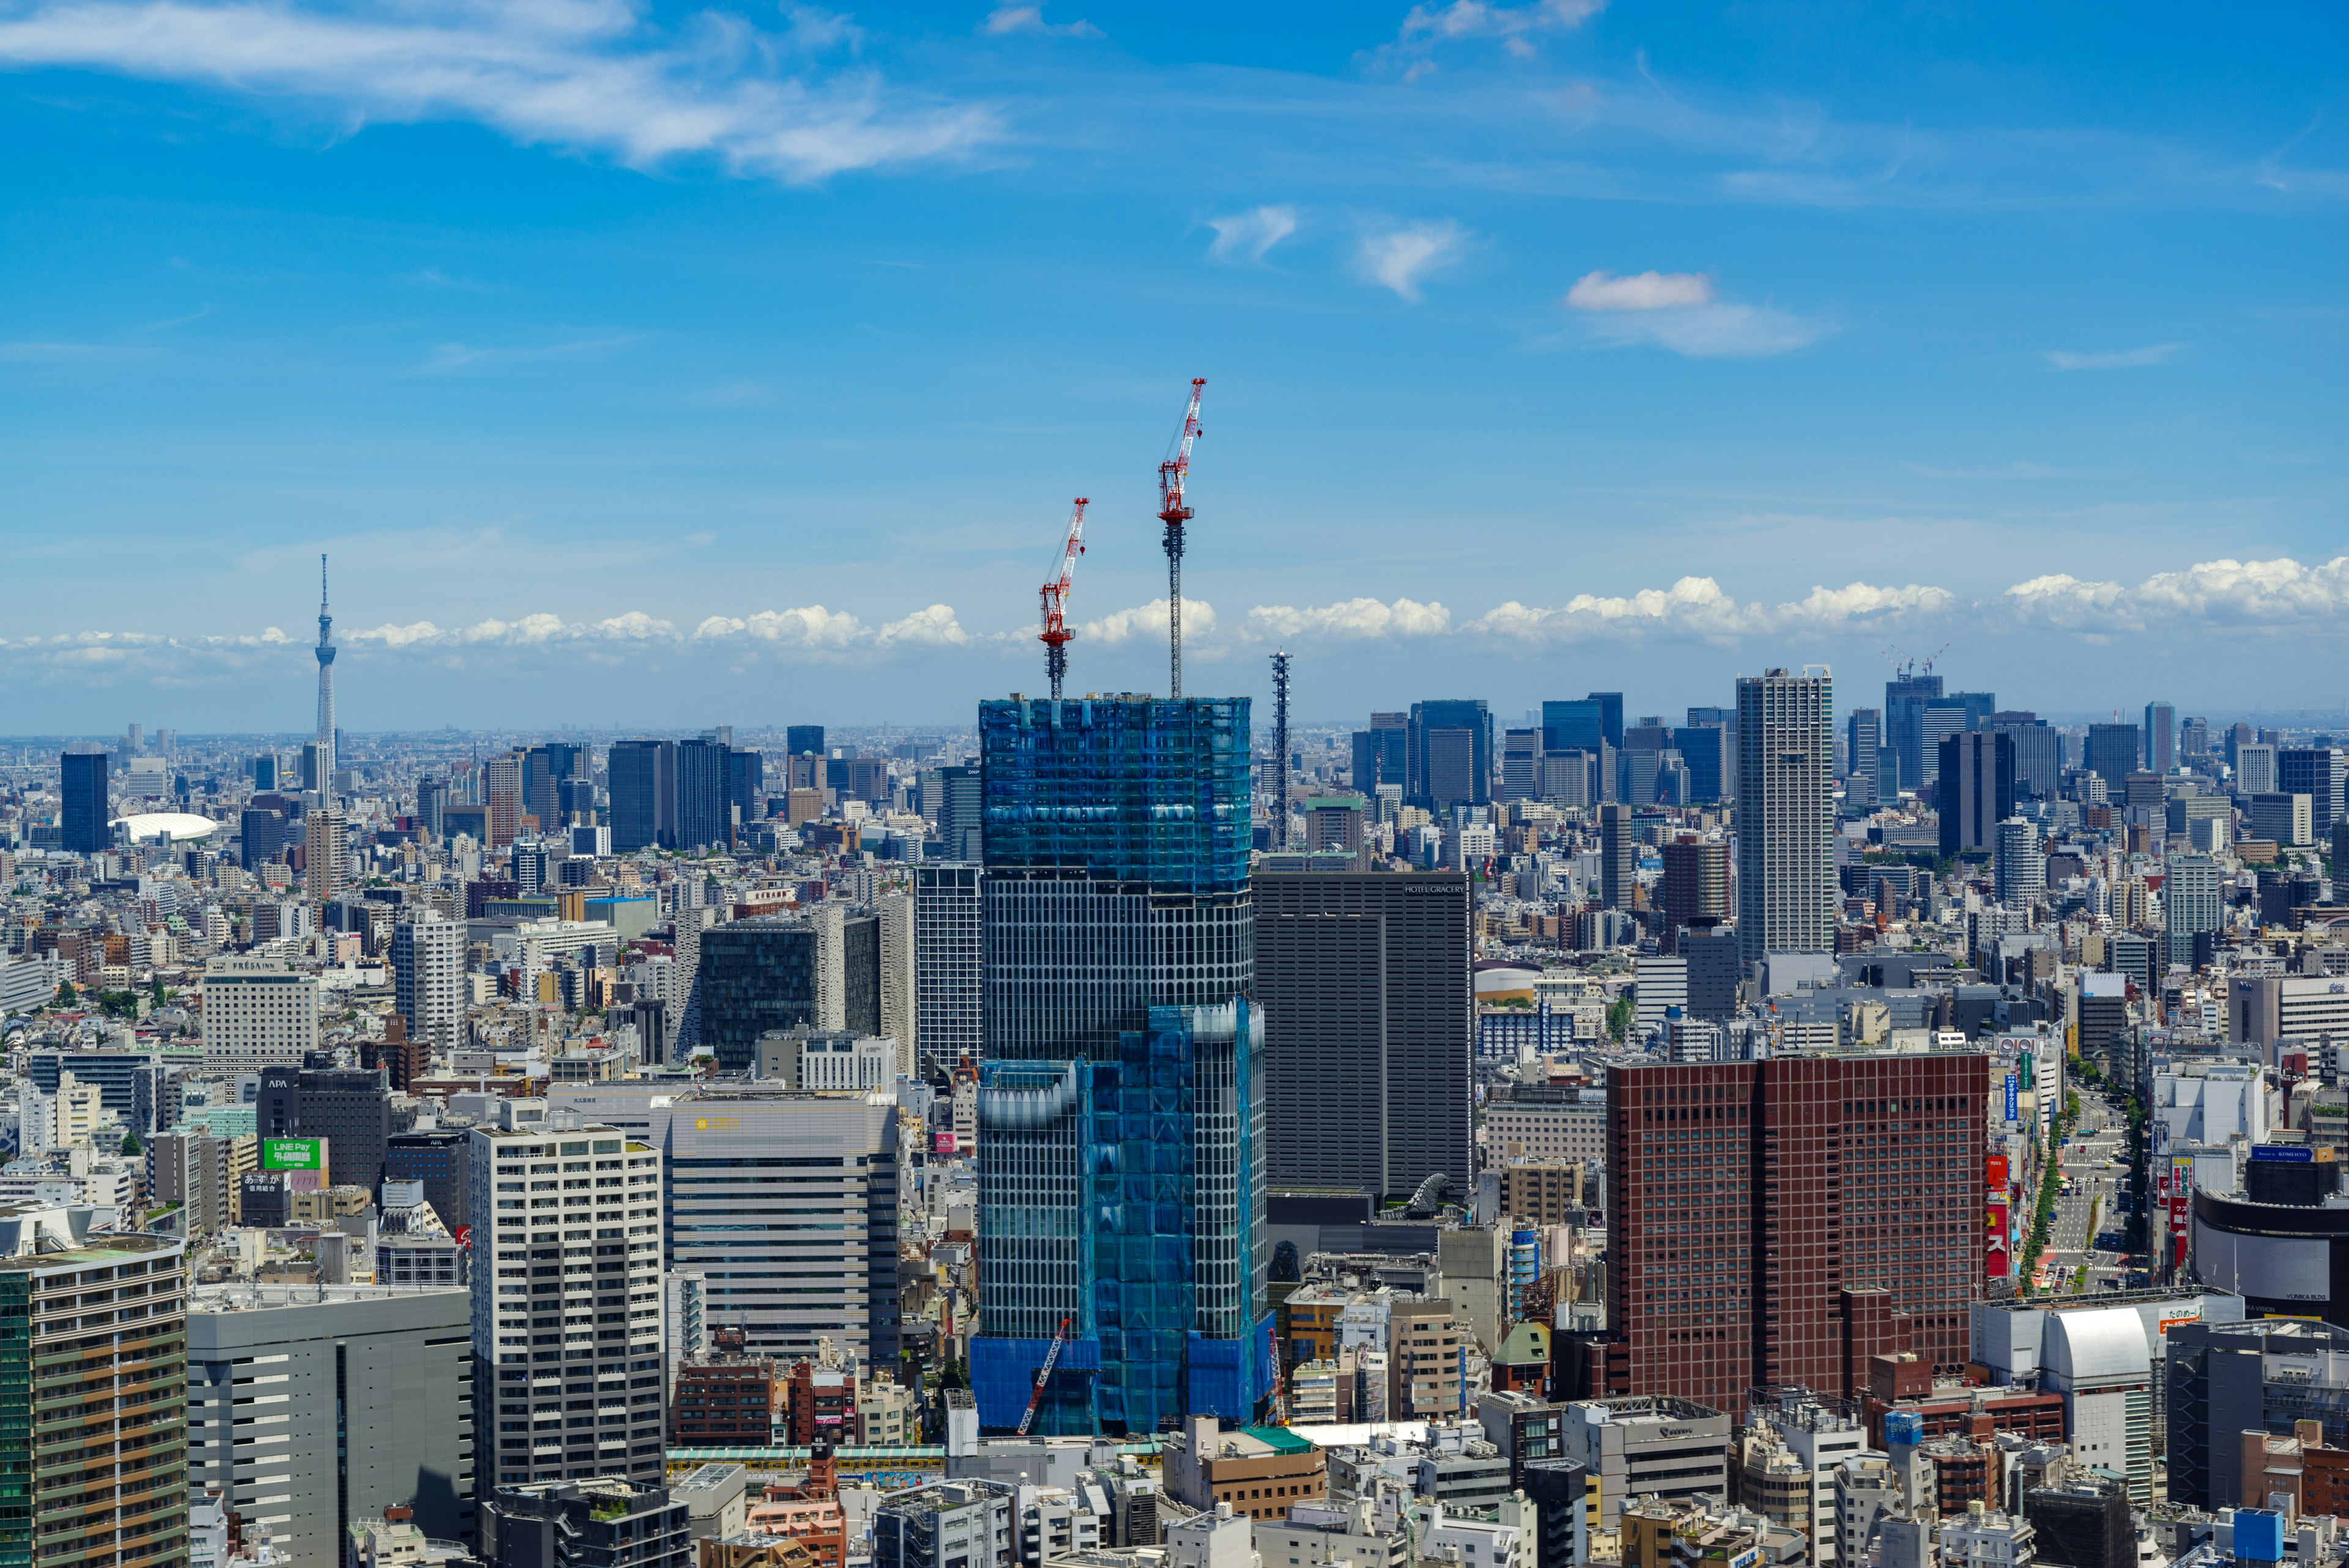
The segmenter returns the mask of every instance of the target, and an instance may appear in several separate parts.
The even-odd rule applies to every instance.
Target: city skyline
[[[0,25],[0,124],[26,150],[0,327],[17,597],[0,638],[18,729],[65,731],[81,708],[175,695],[183,730],[255,727],[295,695],[308,556],[336,556],[343,709],[355,727],[529,722],[588,689],[605,708],[709,722],[802,669],[852,706],[935,722],[1009,691],[1044,689],[1033,610],[1071,495],[1093,499],[1089,554],[1071,607],[1072,690],[1159,690],[1154,474],[1190,377],[1206,377],[1184,619],[1203,686],[1281,641],[1299,656],[1301,712],[1364,708],[1398,680],[1489,692],[1560,664],[1587,687],[1719,687],[1764,666],[1829,662],[1852,679],[1889,642],[2055,711],[2137,707],[2141,682],[2204,710],[2257,680],[2265,707],[2323,707],[2349,585],[2337,527],[2342,146],[2330,13],[2271,9],[2193,47],[2116,11],[1938,19],[1578,5],[1391,8],[1280,19],[1055,5],[732,16],[739,49],[697,50],[687,16],[600,6],[404,16],[373,53],[347,15],[295,5],[273,14],[270,68],[226,54],[236,12],[173,0],[169,57],[144,54],[127,6],[33,4]],[[533,88],[625,82],[572,121],[545,119]],[[383,62],[420,53],[446,69],[426,82]],[[1136,104],[1183,102],[1179,131]]]

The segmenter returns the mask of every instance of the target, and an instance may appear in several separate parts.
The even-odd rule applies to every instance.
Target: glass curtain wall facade
[[[1016,699],[981,704],[984,888],[978,1257],[988,1335],[972,1343],[971,1378],[983,1428],[1016,1427],[1055,1334],[1068,1332],[1034,1429],[1043,1433],[1160,1430],[1193,1412],[1250,1420],[1270,1388],[1272,1344],[1264,1291],[1270,1253],[1264,1222],[1262,1023],[1253,1006],[1253,930],[1247,884],[1250,766],[1247,700],[1119,697],[1061,701]]]

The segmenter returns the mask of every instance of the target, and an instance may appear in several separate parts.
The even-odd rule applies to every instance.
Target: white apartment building
[[[226,1067],[298,1063],[305,1052],[317,1049],[319,981],[315,974],[297,972],[283,959],[245,956],[218,958],[208,962],[201,984],[202,1033],[206,1065]]]
[[[416,910],[415,917],[393,927],[389,956],[395,988],[395,1009],[405,1021],[409,1039],[426,1042],[433,1051],[450,1051],[461,1044],[467,1007],[465,971],[467,925],[461,921],[442,919],[428,910]]]

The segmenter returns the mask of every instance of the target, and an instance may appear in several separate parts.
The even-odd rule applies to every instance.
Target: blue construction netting
[[[970,1341],[970,1387],[983,1429],[1008,1431],[1016,1428],[1026,1408],[1050,1342],[1047,1339],[981,1338]],[[1089,1435],[1098,1430],[1093,1418],[1092,1386],[1102,1367],[1102,1349],[1098,1339],[1071,1337],[1063,1346],[1030,1434],[1042,1436]]]

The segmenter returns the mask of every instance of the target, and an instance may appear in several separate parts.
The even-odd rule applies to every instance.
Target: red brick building
[[[769,1447],[774,1442],[774,1432],[782,1406],[783,1384],[772,1358],[747,1355],[720,1355],[679,1366],[672,1395],[671,1416],[672,1444],[678,1447]]]
[[[1560,1352],[1571,1397],[1675,1396],[1731,1411],[1744,1410],[1750,1388],[1801,1386],[1826,1397],[1858,1400],[1868,1395],[1871,1357],[1909,1351],[1934,1371],[1954,1375],[1969,1358],[1969,1304],[1980,1293],[1988,1057],[1970,1053],[1777,1057],[1756,1063],[1631,1066],[1609,1075],[1610,1299],[1616,1328]]]

